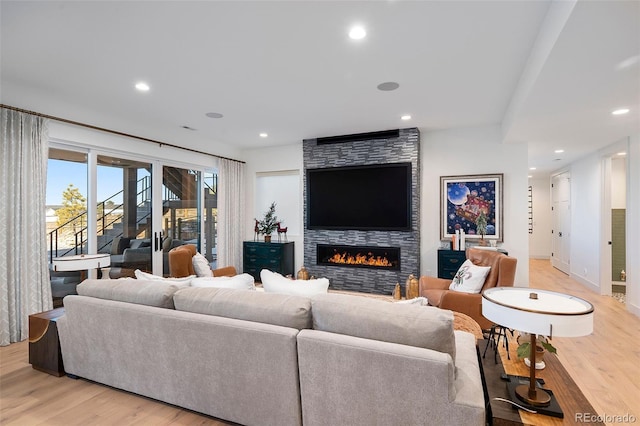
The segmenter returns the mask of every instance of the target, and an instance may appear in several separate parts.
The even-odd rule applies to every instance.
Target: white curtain
[[[218,186],[219,190],[218,199],[218,267],[229,266],[234,266],[238,271],[242,271],[242,251],[244,216],[244,180],[245,170],[244,163],[232,160],[221,159],[219,163],[219,171]]]
[[[47,121],[40,117],[2,108],[0,127],[0,195],[2,202],[0,210],[0,345],[4,346],[28,338],[28,318],[30,314],[52,309],[52,299],[48,271],[46,239],[46,172],[48,156],[48,144]]]

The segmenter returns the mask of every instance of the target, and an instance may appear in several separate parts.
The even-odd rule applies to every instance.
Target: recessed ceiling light
[[[562,153],[565,151],[562,149],[558,149],[553,152],[557,153]]]
[[[139,91],[145,92],[150,90],[150,86],[146,83],[144,82],[139,82],[135,84],[135,88]]]
[[[396,82],[383,82],[377,86],[378,89],[382,91],[391,91],[395,90],[399,88],[399,84]]]
[[[529,170],[533,170],[532,171],[537,169],[535,168],[537,167],[530,167]]]
[[[406,121],[411,119],[412,118],[411,115],[403,115],[402,117],[401,115],[401,120],[405,120]]]
[[[205,115],[210,118],[222,118],[223,116],[224,115],[219,113],[213,112],[208,112],[210,113],[206,113]]]
[[[620,152],[616,154],[619,156],[626,156],[626,152]]]
[[[528,175],[528,178],[532,178],[533,176],[532,175]]]
[[[349,37],[352,39],[357,40],[362,39],[366,36],[366,32],[364,28],[361,26],[355,26],[350,29],[349,33]]]
[[[627,108],[622,108],[615,110],[610,113],[613,115],[623,115],[629,113],[630,110]]]
[[[269,137],[268,136],[268,134],[263,132],[264,133],[260,133],[259,136],[263,138]]]

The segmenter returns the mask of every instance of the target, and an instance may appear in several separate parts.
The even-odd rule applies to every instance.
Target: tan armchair
[[[419,279],[419,295],[426,297],[430,305],[445,309],[463,313],[474,319],[480,326],[484,330],[490,329],[494,324],[482,315],[482,294],[472,294],[448,290],[452,280],[423,276]],[[481,292],[488,288],[500,286],[513,286],[515,277],[517,259],[496,251],[470,248],[466,252],[467,259],[471,260],[475,265],[491,267],[484,284]]]
[[[168,259],[169,263],[169,272],[171,277],[177,278],[186,277],[190,275],[195,275],[192,259],[197,252],[196,246],[192,244],[186,244],[174,248],[169,251]],[[225,276],[233,276],[237,274],[235,267],[231,266],[227,266],[212,270],[212,276],[216,277]]]

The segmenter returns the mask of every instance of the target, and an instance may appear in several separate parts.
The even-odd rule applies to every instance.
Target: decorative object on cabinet
[[[503,241],[503,231],[502,218],[503,214],[502,189],[503,174],[485,174],[481,175],[445,176],[440,177],[441,186],[440,203],[440,240],[450,239],[456,234],[456,230],[464,230],[466,240],[485,239],[478,231],[476,222],[482,211],[486,216],[487,222],[485,236],[491,240]]]
[[[295,272],[294,267],[294,242],[278,243],[267,243],[261,242],[245,241],[243,244],[243,272],[252,275],[256,281],[260,282],[260,270],[265,269],[279,273],[284,276],[290,275],[293,276]]]
[[[288,242],[287,233],[288,227],[283,227],[281,226],[281,222],[277,222],[277,226],[278,242],[281,242],[281,235],[284,234],[284,238],[285,242]]]
[[[257,230],[258,234],[264,235],[264,242],[271,242],[271,235],[278,227],[278,219],[275,213],[275,209],[276,205],[275,201],[271,203],[269,209],[265,213],[263,219],[257,222]]]

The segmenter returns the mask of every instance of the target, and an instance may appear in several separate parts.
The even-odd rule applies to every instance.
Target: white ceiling
[[[530,166],[538,166],[536,173],[548,173],[580,157],[640,131],[640,2],[636,1],[332,1],[138,1],[34,2],[1,0],[1,103],[216,154],[242,155],[243,149],[298,143],[301,139],[416,126],[423,132],[458,127],[502,125],[506,143],[529,143]],[[369,34],[358,42],[347,38],[348,29],[359,22]],[[400,83],[398,91],[380,92],[375,86],[388,81]],[[148,82],[152,90],[141,94],[133,88],[139,79]],[[622,105],[632,110],[627,116],[614,117],[609,113]],[[207,118],[207,111],[224,114],[222,119]],[[404,113],[413,116],[409,122],[399,120]],[[561,156],[552,152],[560,147],[566,151]],[[259,132],[268,132],[269,138],[259,138]]]

